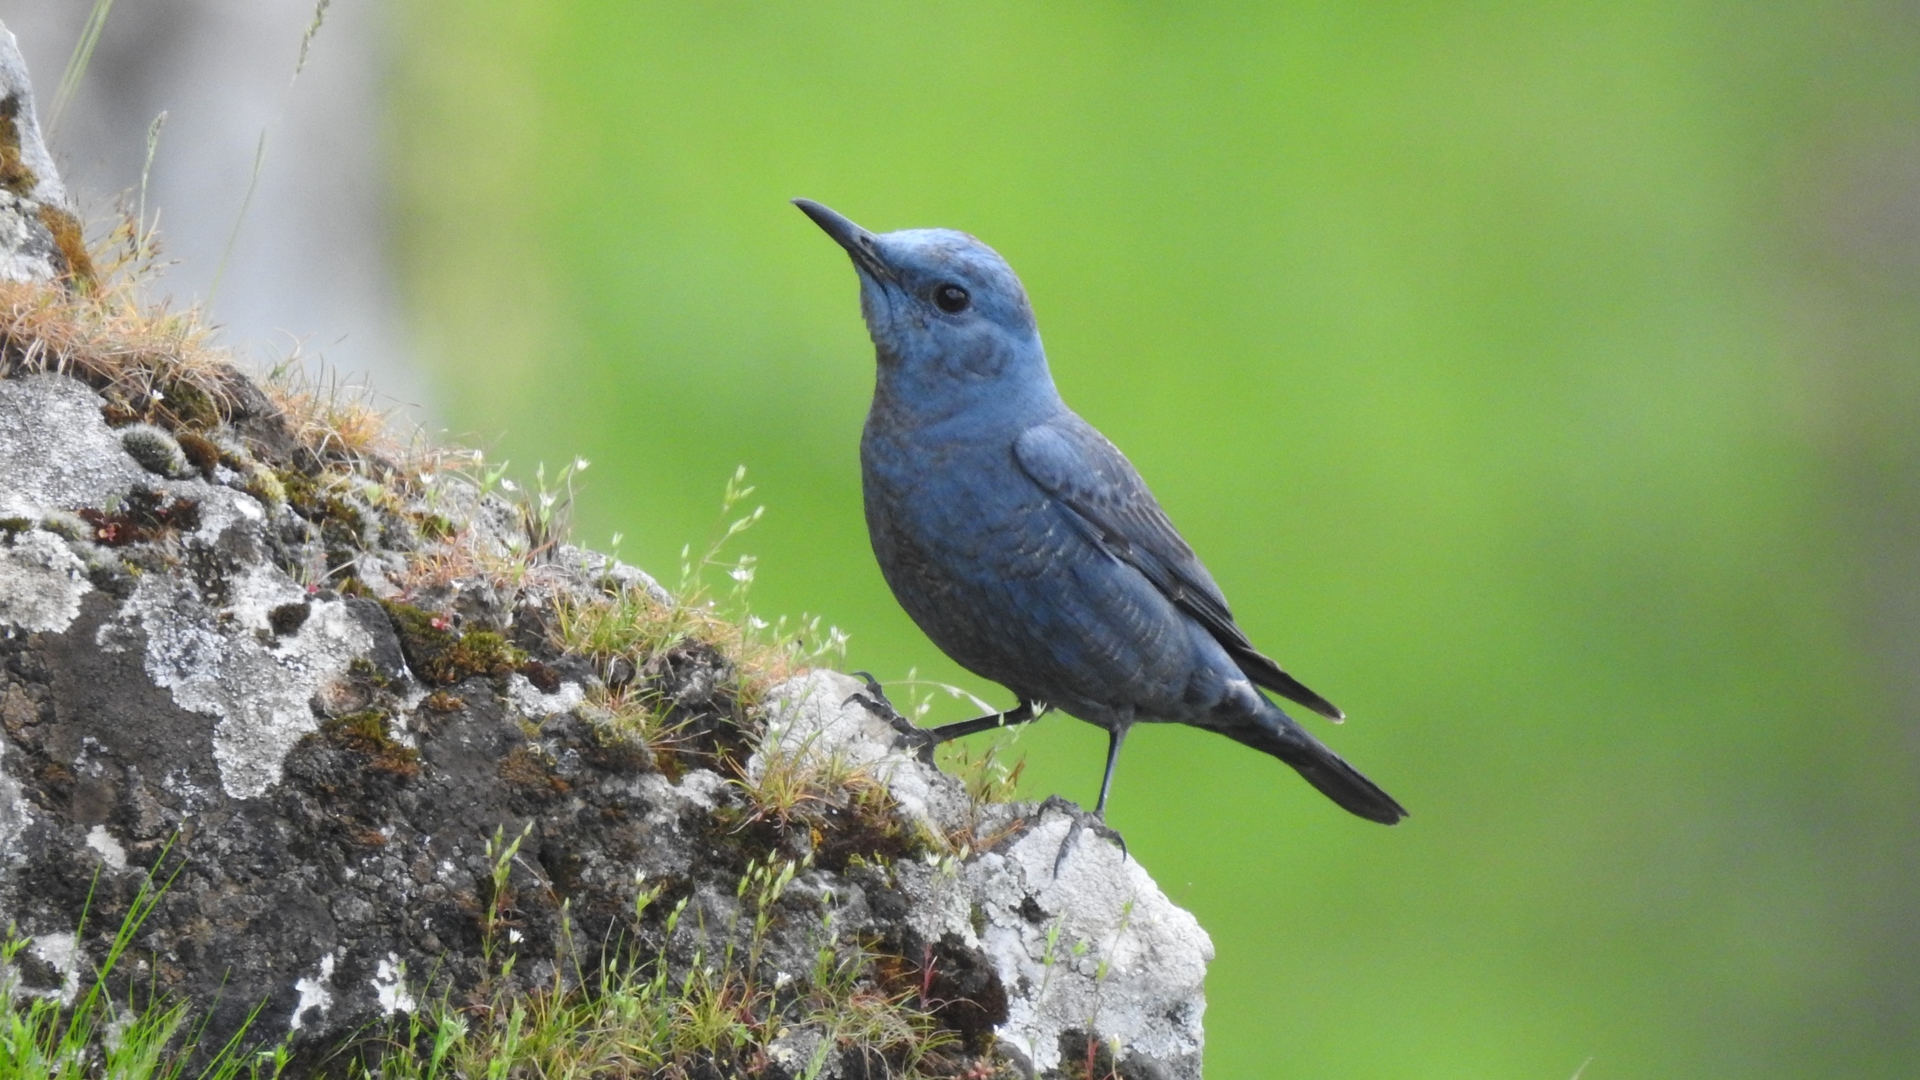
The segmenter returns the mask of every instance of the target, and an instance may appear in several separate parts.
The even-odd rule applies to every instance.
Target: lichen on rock
[[[83,563],[59,536],[33,528],[0,532],[0,628],[32,632],[65,630],[79,614],[81,598],[92,589]]]
[[[41,519],[50,511],[109,506],[124,497],[135,486],[153,479],[130,454],[122,453],[120,440],[102,416],[100,396],[79,381],[53,374],[30,373],[0,380],[0,517]]]
[[[1170,1069],[1165,1075],[1198,1075],[1202,1049],[1203,982],[1212,942],[1191,915],[1170,902],[1138,863],[1113,842],[1085,829],[1054,871],[1069,829],[1081,814],[1069,804],[977,806],[957,779],[922,763],[884,722],[852,700],[865,686],[838,671],[816,671],[775,688],[762,749],[747,763],[748,776],[763,775],[773,757],[786,756],[860,770],[886,788],[899,813],[925,834],[955,838],[947,853],[897,863],[893,874],[910,905],[905,925],[919,942],[986,959],[995,1035],[1043,1073],[1062,1066],[1061,1046],[1091,1036]],[[959,838],[999,836],[976,853]],[[965,1000],[976,1010],[984,1003],[978,988]]]
[[[94,271],[78,219],[67,204],[66,194],[43,140],[36,115],[30,79],[12,33],[0,25],[0,145],[0,279],[18,281],[64,279],[90,285]]]
[[[0,532],[0,716],[0,912],[42,941],[76,926],[89,881],[99,878],[92,926],[110,925],[166,850],[181,875],[142,931],[147,978],[214,1014],[210,1032],[234,1031],[251,1003],[265,1002],[251,1038],[295,1037],[313,1055],[412,1004],[500,991],[485,913],[510,886],[520,992],[578,977],[578,941],[624,942],[672,967],[722,948],[747,916],[766,922],[748,978],[787,1034],[730,1060],[760,1070],[825,1045],[833,1076],[902,1054],[809,1026],[808,981],[821,951],[854,958],[855,979],[916,1017],[946,1075],[978,1066],[1058,1075],[1090,1037],[1130,1075],[1198,1076],[1206,937],[1108,837],[1082,830],[1056,877],[1052,860],[1077,810],[1066,804],[981,804],[855,701],[851,677],[718,652],[710,613],[680,610],[640,571],[568,547],[533,555],[511,506],[444,472],[430,483],[392,463],[352,512],[380,518],[379,535],[329,533],[329,500],[262,504],[235,470],[164,479],[138,464],[104,419],[111,403],[76,379],[31,373],[0,380],[0,496],[13,515]],[[281,468],[315,489],[366,491],[360,468],[296,451]],[[742,882],[779,866],[792,884],[757,915],[742,907]],[[662,890],[689,912],[673,930],[635,905],[645,889]],[[600,612],[588,652],[570,652],[563,613]],[[526,836],[499,887],[489,844],[517,832]],[[39,989],[57,993],[69,976],[42,964]],[[405,525],[431,514],[449,524],[436,538]],[[73,947],[95,957],[105,941],[90,930]]]

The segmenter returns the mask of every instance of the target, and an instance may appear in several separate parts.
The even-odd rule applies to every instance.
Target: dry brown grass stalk
[[[81,378],[124,406],[136,408],[170,427],[203,427],[222,418],[205,410],[207,404],[223,413],[232,412],[235,372],[228,354],[208,344],[209,332],[192,312],[175,312],[163,306],[145,306],[133,301],[127,291],[104,288],[89,294],[73,293],[57,283],[0,282],[0,374],[47,371]]]

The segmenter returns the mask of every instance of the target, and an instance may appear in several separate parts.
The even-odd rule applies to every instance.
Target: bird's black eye
[[[956,314],[966,309],[970,303],[970,296],[965,289],[955,284],[941,284],[934,290],[933,297],[935,304],[945,313]]]

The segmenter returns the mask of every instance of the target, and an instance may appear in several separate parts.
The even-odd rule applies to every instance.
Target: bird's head
[[[1032,310],[1018,277],[999,253],[968,234],[948,229],[911,229],[875,235],[822,204],[798,198],[793,202],[849,253],[861,283],[862,311],[876,348],[884,382],[890,374],[932,392],[982,384],[1037,379],[1052,389]]]

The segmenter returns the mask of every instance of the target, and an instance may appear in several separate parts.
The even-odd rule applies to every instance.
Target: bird
[[[1032,308],[1020,279],[997,251],[967,233],[937,227],[874,234],[819,202],[796,198],[793,203],[848,253],[859,280],[861,310],[877,355],[875,389],[860,443],[865,518],[878,567],[900,605],[934,644],[969,672],[1007,688],[1018,701],[1013,709],[935,728],[919,728],[894,711],[870,675],[864,697],[925,749],[962,735],[1029,722],[1054,708],[1108,731],[1108,752],[1093,818],[1103,823],[1122,744],[1135,723],[1178,723],[1215,732],[1284,761],[1333,802],[1361,819],[1391,825],[1408,816],[1402,805],[1308,732],[1262,690],[1338,722],[1345,714],[1260,652],[1237,624],[1218,585],[1122,452],[1064,402],[1052,379]]]

